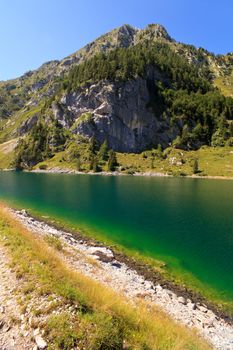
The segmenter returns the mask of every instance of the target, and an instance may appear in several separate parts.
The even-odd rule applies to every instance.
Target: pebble
[[[192,310],[195,310],[196,308],[196,304],[191,302],[188,302],[187,305],[188,308]]]
[[[5,313],[5,308],[6,307],[2,306],[0,308],[0,313]]]
[[[35,341],[37,346],[39,350],[43,350],[47,348],[48,344],[46,342],[40,335],[36,335],[35,337]]]
[[[186,301],[184,297],[180,296],[181,297],[177,297],[179,298],[177,299],[179,303],[184,304],[182,305],[186,305]]]

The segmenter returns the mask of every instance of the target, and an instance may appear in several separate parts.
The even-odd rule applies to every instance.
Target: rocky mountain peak
[[[154,38],[160,39],[164,39],[169,41],[173,41],[173,40],[168,33],[165,27],[159,24],[150,24],[145,28],[144,32],[149,32],[152,36],[153,34]]]
[[[132,26],[128,24],[125,24],[116,29],[118,32],[120,34],[124,36],[128,36],[133,37],[139,30],[139,29]]]
[[[123,25],[109,33],[109,34],[115,41],[119,47],[126,47],[126,48],[130,46],[134,43],[134,39],[136,34],[139,30],[139,29],[133,27],[127,24],[125,24]]]

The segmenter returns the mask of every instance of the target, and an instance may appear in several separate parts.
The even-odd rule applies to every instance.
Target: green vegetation
[[[72,141],[66,143],[66,147],[64,151],[55,153],[53,156],[48,159],[44,160],[37,164],[34,168],[39,168],[40,170],[44,170],[52,168],[68,169],[86,172],[90,171],[94,172],[107,171],[113,171],[118,169],[118,165],[117,156],[116,152],[109,150],[106,141],[100,146],[93,137],[90,142],[86,139],[82,137],[78,137],[78,138]]]
[[[117,165],[118,165],[117,160],[116,154],[115,152],[111,150],[109,153],[109,157],[107,167],[108,165],[108,171],[113,171],[115,170]]]
[[[199,150],[193,151],[187,151],[178,149],[171,147],[166,149],[160,154],[157,149],[142,152],[141,154],[116,153],[118,165],[114,169],[123,174],[146,173],[156,173],[167,174],[175,176],[193,175],[194,160],[198,158],[198,171],[197,176],[211,176],[233,178],[233,152],[232,147],[228,146],[222,147],[212,147],[203,146]],[[87,173],[90,169],[89,165],[90,163],[89,159],[88,144],[72,142],[66,150],[57,153],[51,158],[36,165],[34,168],[38,168],[45,165],[47,169],[51,169],[56,168],[60,169],[80,170]],[[108,162],[99,161],[99,165],[102,171],[108,171]],[[79,156],[80,168],[77,169],[77,158],[73,157],[74,149]]]
[[[128,49],[121,48],[113,50],[106,54],[100,53],[85,62],[74,67],[71,71],[67,79],[64,80],[63,87],[68,90],[76,90],[82,85],[88,82],[97,82],[103,80],[111,80],[109,81],[134,79],[138,77],[144,77],[147,69],[151,66],[157,69],[158,75],[160,72],[162,80],[169,79],[169,85],[176,89],[181,89],[195,92],[200,91],[204,93],[212,89],[211,85],[206,78],[209,76],[209,72],[203,69],[200,73],[196,67],[189,64],[187,60],[173,51],[168,44],[163,43],[146,43],[143,45],[137,45]]]
[[[171,120],[170,118],[171,125],[174,125],[182,119],[184,125],[181,131],[180,138],[180,142],[177,142],[176,147],[181,148],[192,149],[199,148],[200,145],[224,146],[230,139],[233,135],[233,129],[227,126],[231,124],[231,119],[233,115],[233,100],[230,98],[226,98],[218,93],[217,91],[204,94],[198,93],[193,93],[189,94],[183,91],[173,92],[170,91],[166,99],[169,106],[169,113],[171,113]],[[195,127],[192,126],[195,121]]]
[[[197,176],[211,176],[233,178],[233,152],[231,147],[210,147],[204,146],[196,151],[187,151],[171,148],[164,150],[162,159],[155,155],[156,151],[147,151],[140,154],[127,154],[118,153],[117,155],[118,161],[123,172],[126,172],[130,170],[134,172],[150,172],[167,174],[175,176],[182,176],[186,175],[189,176],[193,175],[194,160],[198,158],[198,171]],[[153,169],[151,169],[151,163],[153,160]]]
[[[49,243],[47,244],[59,251],[63,250],[62,249],[62,244],[60,240],[58,240],[60,239],[54,236],[48,235],[45,240],[47,241],[45,242]]]
[[[202,341],[202,340],[186,329],[179,326],[173,322],[160,311],[142,304],[134,307],[129,304],[125,300],[108,289],[89,279],[69,269],[59,257],[56,251],[49,247],[46,242],[37,237],[37,239],[14,219],[6,208],[1,206],[0,224],[1,228],[0,239],[1,244],[5,244],[12,257],[12,265],[24,288],[24,292],[32,291],[48,295],[57,295],[63,298],[64,302],[78,305],[77,311],[72,317],[65,313],[50,317],[48,322],[40,325],[45,331],[45,335],[50,340],[50,349],[70,349],[77,345],[80,349],[122,349],[125,343],[128,349],[168,350],[172,348],[179,350],[198,350],[211,348]]]
[[[0,144],[0,169],[8,169],[12,167],[12,163],[14,159],[14,150],[17,144],[17,139],[11,139],[13,140]]]
[[[23,90],[18,88],[17,87],[14,83],[9,82],[9,83],[4,84],[0,82],[0,119],[5,119],[9,118],[12,114],[18,111],[22,108],[25,103],[27,99],[27,96],[26,91]]]
[[[88,112],[87,113],[83,113],[72,126],[70,130],[72,131],[76,129],[78,126],[79,125],[85,122],[90,122],[92,119],[92,113]]]
[[[109,156],[108,151],[108,144],[106,139],[103,144],[101,146],[99,150],[99,159],[105,161],[107,161]]]
[[[233,98],[233,71],[231,74],[224,76],[219,77],[215,79],[214,83],[225,96],[228,96]]]
[[[108,54],[100,53],[83,63],[78,65],[72,69],[68,77],[63,84],[63,88],[68,91],[75,91],[81,86],[90,82],[97,82],[102,80],[119,81],[124,81],[141,77],[147,79],[148,88],[151,95],[151,100],[148,107],[152,107],[157,117],[169,119],[171,128],[178,124],[182,121],[183,126],[180,132],[179,140],[174,141],[177,147],[191,149],[198,148],[204,144],[218,146],[226,143],[233,135],[231,129],[226,131],[222,137],[222,131],[219,125],[222,120],[226,122],[232,119],[233,111],[233,100],[220,94],[218,90],[214,90],[213,86],[211,83],[210,72],[205,68],[189,64],[186,58],[174,52],[168,44],[158,42],[158,43],[139,45],[126,49],[122,48],[111,51]],[[154,74],[149,73],[152,66],[154,70]]]
[[[41,110],[41,105],[35,107],[30,108],[32,109],[26,108],[16,113],[10,118],[6,119],[1,119],[0,117],[0,142],[4,142],[8,141],[17,136],[19,136],[20,132],[19,131],[22,127],[26,121],[30,120],[33,116],[38,116]]]
[[[16,151],[15,159],[13,163],[17,169],[29,168],[45,159],[51,157],[53,153],[62,149],[66,141],[66,134],[59,123],[56,121],[50,123],[49,127],[40,119],[33,127],[27,137],[20,140],[17,146]]]
[[[193,166],[193,173],[196,174],[199,172],[198,159],[194,159]]]

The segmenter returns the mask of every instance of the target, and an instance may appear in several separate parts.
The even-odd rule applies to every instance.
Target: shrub
[[[195,160],[194,158],[193,167],[193,174],[197,174],[199,171],[199,165],[197,157]]]
[[[45,164],[41,164],[40,166],[39,164],[39,169],[42,170],[46,170],[47,169],[47,165]]]

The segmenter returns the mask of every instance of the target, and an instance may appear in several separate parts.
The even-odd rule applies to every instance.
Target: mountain
[[[233,93],[233,54],[215,55],[204,49],[177,42],[171,38],[163,26],[156,24],[152,24],[141,30],[128,25],[124,25],[102,36],[78,51],[60,61],[51,61],[44,64],[37,70],[28,72],[19,78],[0,83],[0,142],[5,143],[14,140],[16,159],[16,164],[25,167],[30,167],[43,160],[52,158],[57,152],[69,150],[68,157],[81,157],[92,162],[100,146],[105,142],[108,148],[118,152],[137,153],[159,147],[163,149],[173,147],[188,150],[199,149],[202,145],[215,146],[233,145]]]

